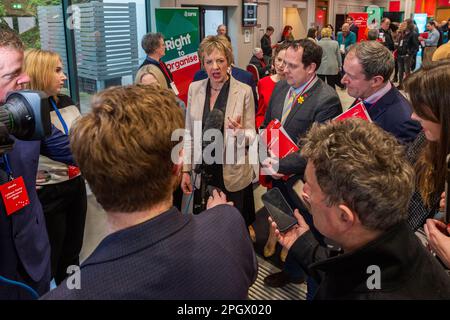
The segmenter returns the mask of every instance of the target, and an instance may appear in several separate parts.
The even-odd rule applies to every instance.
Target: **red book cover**
[[[424,39],[428,39],[429,33],[427,32],[422,32],[424,33],[420,33],[420,36]]]
[[[372,122],[372,121],[362,101],[361,101],[341,114],[332,120],[338,120],[340,121],[349,118],[357,117],[367,121]]]
[[[289,136],[278,119],[273,119],[268,125],[260,134],[261,139],[267,147],[268,152],[272,157],[276,157],[279,159],[283,159],[288,155],[293,153],[299,151],[299,148],[293,140]],[[286,180],[290,177],[288,176],[284,176],[283,179]]]

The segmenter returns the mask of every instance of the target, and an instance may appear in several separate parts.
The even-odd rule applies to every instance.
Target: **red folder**
[[[297,145],[289,136],[278,119],[273,119],[268,125],[260,134],[260,137],[266,146],[269,153],[272,157],[277,157],[278,159],[282,159],[291,154],[300,150]],[[288,176],[284,176],[283,179],[286,180],[290,177]]]
[[[340,121],[348,118],[352,118],[357,117],[369,122],[373,122],[372,121],[362,101],[361,101],[341,114],[332,120],[338,120]]]

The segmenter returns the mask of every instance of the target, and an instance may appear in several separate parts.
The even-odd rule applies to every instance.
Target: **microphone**
[[[205,122],[205,123],[202,134],[202,150],[208,146],[210,144],[214,142],[215,141],[205,141],[204,139],[204,135],[207,130],[214,129],[221,130],[222,127],[224,122],[224,113],[222,110],[216,109],[214,108],[209,114]],[[201,171],[202,164],[197,164],[194,170],[196,173],[200,173]]]

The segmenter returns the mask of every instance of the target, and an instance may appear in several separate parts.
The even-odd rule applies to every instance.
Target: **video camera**
[[[10,92],[6,97],[6,101],[2,106],[0,103],[0,156],[13,149],[14,141],[10,136],[11,134],[18,139],[27,141],[32,140],[40,140],[47,136],[51,133],[50,104],[48,98],[43,92],[27,90]]]

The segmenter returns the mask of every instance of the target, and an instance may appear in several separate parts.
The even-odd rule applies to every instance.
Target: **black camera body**
[[[18,139],[27,141],[32,140],[40,140],[48,136],[51,132],[50,105],[49,99],[43,92],[28,90],[10,92],[6,97],[6,102],[0,106],[0,155],[9,151],[13,148],[14,140],[9,136],[12,135]]]

